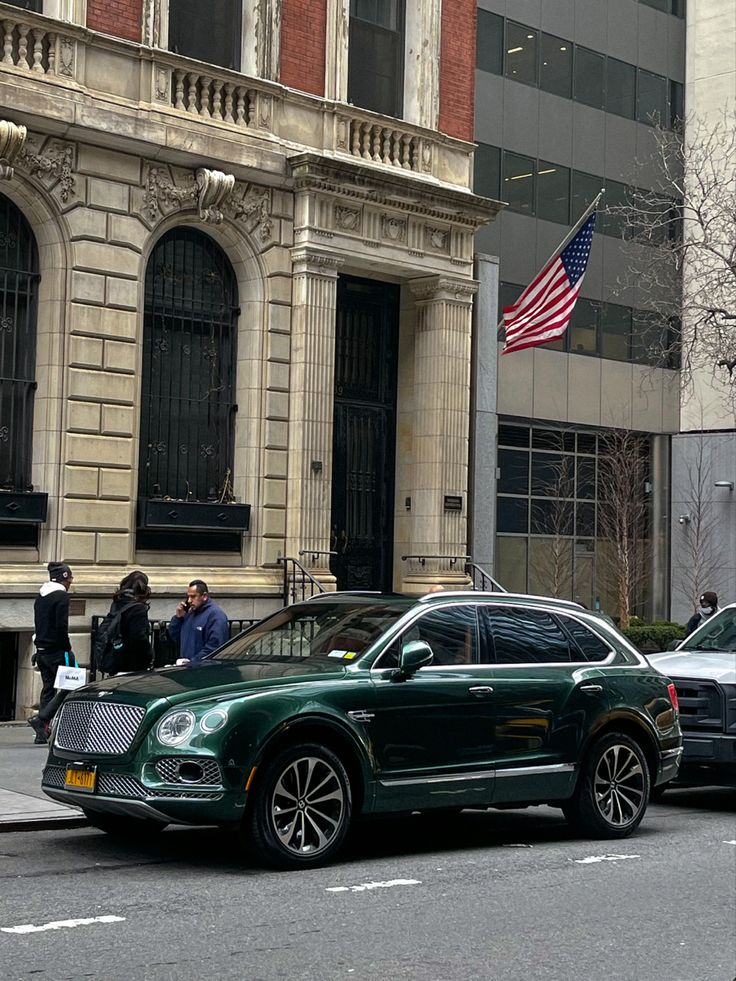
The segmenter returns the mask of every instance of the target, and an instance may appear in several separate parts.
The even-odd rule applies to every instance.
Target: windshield
[[[301,604],[286,608],[237,638],[216,654],[216,660],[251,661],[302,661],[308,658],[333,658],[336,665],[354,661],[414,604],[411,600],[392,600],[388,602],[377,598],[369,600],[327,600]]]
[[[721,611],[708,620],[693,634],[680,645],[681,649],[708,651],[736,651],[736,607],[730,607]]]

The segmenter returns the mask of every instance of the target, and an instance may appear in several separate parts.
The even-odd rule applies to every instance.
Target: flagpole
[[[605,188],[602,188],[575,225],[568,233],[559,246],[552,252],[548,258],[539,268],[544,269],[556,255],[562,252],[567,245],[577,233],[593,212],[596,210],[598,203],[605,192]],[[497,334],[503,326],[503,311],[497,327]]]

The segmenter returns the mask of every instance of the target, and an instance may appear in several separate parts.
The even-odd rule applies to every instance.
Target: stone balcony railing
[[[4,33],[4,56],[0,65],[0,96],[5,104],[32,116],[35,112],[47,119],[58,111],[67,123],[76,110],[68,104],[79,99],[80,88],[92,101],[98,95],[107,112],[139,116],[139,137],[145,137],[145,121],[186,131],[190,152],[217,156],[212,136],[224,136],[231,147],[233,133],[246,133],[249,145],[261,142],[263,149],[282,156],[306,151],[353,159],[368,167],[396,171],[465,190],[471,183],[472,144],[343,103],[332,102],[273,83],[195,61],[164,50],[126,42],[0,3],[0,18]],[[68,99],[34,99],[34,93],[53,86],[55,96],[65,94]],[[17,76],[24,76],[24,83],[8,99],[8,88]]]

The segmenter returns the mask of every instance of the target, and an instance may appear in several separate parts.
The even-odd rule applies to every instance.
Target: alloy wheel
[[[602,755],[595,770],[594,783],[594,794],[596,805],[602,817],[610,824],[617,827],[623,827],[636,820],[646,804],[646,780],[641,762],[637,756],[628,746],[617,743],[608,747]]]
[[[341,828],[345,805],[345,797],[342,784],[335,769],[325,760],[312,756],[307,756],[293,761],[282,771],[275,784],[271,800],[271,818],[276,835],[283,847],[294,854],[315,856],[327,849]]]

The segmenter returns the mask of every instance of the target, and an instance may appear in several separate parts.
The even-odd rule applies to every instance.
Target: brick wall
[[[326,28],[326,0],[282,0],[281,65],[280,81],[285,85],[320,96],[324,95]]]
[[[90,29],[132,41],[140,42],[142,30],[142,0],[88,0],[87,7],[87,25]]]
[[[470,141],[474,140],[474,95],[476,28],[476,0],[443,0],[442,7],[440,72],[440,130],[449,135]]]

